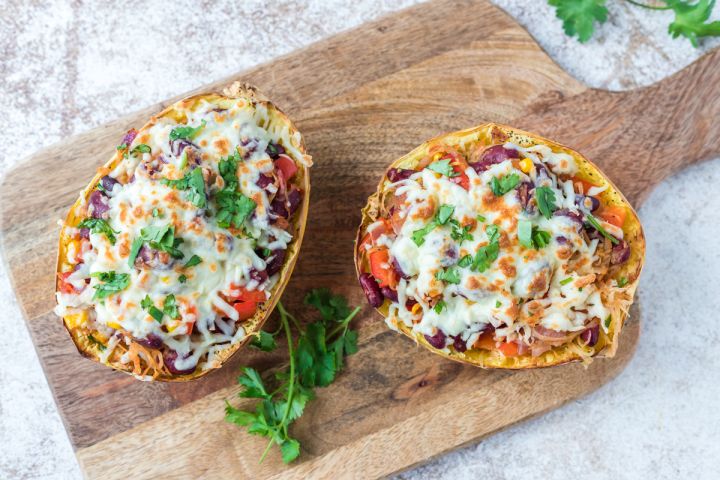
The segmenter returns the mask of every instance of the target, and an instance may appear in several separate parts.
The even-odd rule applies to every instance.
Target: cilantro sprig
[[[699,47],[699,39],[706,37],[720,36],[720,21],[708,22],[716,2],[715,0],[700,0],[696,2],[685,0],[664,0],[664,6],[654,6],[635,0],[625,0],[630,4],[650,10],[671,10],[675,15],[674,20],[668,25],[668,34],[673,38],[683,37],[688,39],[694,47]],[[563,29],[568,36],[577,36],[581,43],[587,42],[594,33],[596,24],[602,24],[606,22],[608,17],[608,10],[606,6],[606,0],[548,0],[549,5],[555,7],[556,15],[563,23]]]
[[[172,319],[178,319],[180,316],[177,306],[175,296],[172,293],[165,298],[162,310],[156,307],[154,302],[148,294],[141,302],[141,307],[147,311],[158,323],[162,323],[164,315],[168,316]]]
[[[187,174],[181,179],[176,180],[164,179],[160,180],[163,184],[179,190],[188,190],[188,199],[191,203],[199,208],[204,208],[206,205],[205,182],[200,168],[195,168]]]
[[[182,126],[176,127],[171,130],[169,137],[171,141],[181,139],[185,139],[190,140],[194,138],[206,125],[206,121],[202,119],[201,123],[198,127]]]
[[[455,267],[450,267],[443,270],[439,270],[435,275],[435,278],[441,281],[445,281],[446,283],[453,284],[460,284],[460,274],[459,270]]]
[[[555,192],[550,187],[544,186],[540,186],[535,189],[536,202],[540,212],[546,219],[550,219],[552,217],[552,213],[557,209]]]
[[[454,206],[448,205],[441,205],[432,221],[422,228],[414,231],[411,236],[412,240],[417,246],[421,246],[424,244],[425,238],[428,234],[434,230],[437,226],[444,225],[450,220],[455,208]]]
[[[275,374],[273,385],[269,386],[256,369],[245,367],[238,379],[241,389],[238,395],[242,398],[253,398],[259,400],[253,412],[237,408],[226,402],[226,421],[247,428],[248,433],[268,438],[268,444],[260,459],[261,463],[274,444],[278,445],[284,462],[289,464],[300,455],[300,442],[289,434],[289,426],[303,414],[306,404],[315,397],[315,388],[329,385],[343,368],[344,357],[357,352],[357,331],[349,329],[349,324],[359,311],[359,306],[351,311],[343,297],[331,294],[327,289],[312,290],[305,298],[305,304],[315,306],[321,314],[321,318],[303,328],[294,316],[287,312],[282,303],[278,303],[281,327],[288,339],[289,366]],[[270,349],[274,343],[274,334],[264,333],[258,339],[259,344]],[[291,324],[300,332],[295,344],[291,331]]]
[[[451,178],[459,176],[460,174],[454,171],[453,167],[451,164],[451,159],[447,159],[443,160],[440,160],[432,163],[425,168],[435,172]]]
[[[182,238],[175,238],[174,231],[174,226],[168,224],[164,226],[149,226],[141,229],[141,235],[133,241],[128,261],[128,265],[132,267],[143,244],[147,243],[150,247],[167,253],[174,258],[179,259],[185,258],[183,252],[177,247],[184,242]],[[189,263],[194,260],[192,258],[187,262]]]
[[[113,271],[101,272],[92,273],[91,276],[99,279],[101,283],[94,285],[95,293],[92,299],[97,299],[101,300],[121,291],[128,287],[130,283],[130,275],[125,273],[117,273]]]
[[[113,245],[115,244],[116,240],[115,234],[120,233],[113,230],[110,226],[106,220],[98,218],[87,218],[78,224],[78,228],[87,228],[93,233],[98,233],[103,234],[107,237],[109,242]]]
[[[618,244],[620,242],[616,238],[608,233],[594,216],[590,214],[586,214],[586,219],[597,231],[614,244]]]
[[[220,161],[218,166],[219,172],[224,181],[224,188],[215,194],[215,201],[217,208],[216,218],[219,226],[223,228],[242,228],[243,223],[248,216],[250,216],[257,206],[254,201],[237,190],[239,184],[237,174],[237,167],[241,157],[237,154],[233,154]]]
[[[499,228],[493,224],[486,227],[486,234],[489,240],[489,244],[478,249],[470,267],[472,271],[476,271],[481,273],[491,266],[494,261],[499,257],[499,241],[500,235]]]
[[[504,195],[518,186],[520,179],[519,174],[511,173],[513,174],[506,175],[501,178],[493,177],[491,181],[491,190],[495,196],[500,197]]]

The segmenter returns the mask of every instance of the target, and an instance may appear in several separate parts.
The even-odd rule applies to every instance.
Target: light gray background
[[[720,374],[718,324],[720,301],[718,285],[720,217],[720,160],[715,160],[677,175],[659,187],[640,210],[648,240],[647,263],[640,289],[643,306],[643,336],[634,360],[616,380],[583,399],[402,475],[406,478],[679,478],[717,478],[720,464]],[[197,2],[125,1],[109,3],[71,1],[13,2],[0,0],[0,113],[0,175],[35,150],[137,109],[229,75],[410,4],[415,0],[292,1],[272,2],[233,0]],[[644,11],[621,0],[608,0],[611,19],[586,46],[564,36],[559,22],[544,0],[498,0],[494,1],[524,25],[557,62],[577,78],[594,87],[625,89],[652,83],[684,67],[719,41],[709,41],[698,51],[685,40],[671,40],[664,31],[673,14]],[[0,371],[0,478],[78,478],[80,473],[4,271],[0,265],[0,349],[4,364]]]

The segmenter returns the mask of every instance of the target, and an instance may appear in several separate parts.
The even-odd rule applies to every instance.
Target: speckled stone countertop
[[[526,422],[404,474],[401,478],[614,478],[718,478],[720,470],[720,341],[716,327],[720,298],[716,271],[720,271],[720,194],[720,160],[716,159],[674,176],[656,189],[640,210],[648,238],[647,265],[641,284],[643,334],[636,356],[617,379],[588,396],[530,422]],[[33,151],[137,109],[218,79],[416,2],[412,0],[316,0],[278,1],[266,6],[263,1],[171,2],[122,1],[107,3],[64,0],[5,2],[0,3],[0,60],[2,117],[0,175]],[[673,14],[643,11],[620,0],[608,0],[611,18],[586,46],[565,37],[555,16],[544,0],[494,0],[524,26],[565,70],[592,87],[627,89],[652,83],[678,70],[720,42],[712,40],[696,51],[686,40],[671,40],[664,31]],[[0,370],[0,478],[80,478],[80,473],[4,270],[0,265],[0,350],[6,363]]]

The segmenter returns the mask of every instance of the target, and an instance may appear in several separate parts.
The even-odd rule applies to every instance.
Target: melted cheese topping
[[[380,235],[374,245],[388,246],[391,258],[408,278],[399,280],[397,289],[398,301],[390,304],[387,320],[391,328],[400,321],[422,335],[433,336],[440,330],[447,336],[445,345],[450,345],[458,335],[471,349],[481,333],[491,325],[495,330],[496,339],[509,342],[528,341],[535,325],[559,332],[580,331],[593,318],[605,319],[608,314],[590,273],[598,240],[588,240],[580,232],[579,224],[569,216],[554,215],[547,219],[536,208],[523,209],[516,189],[497,197],[490,188],[493,179],[517,174],[519,181],[550,188],[554,195],[557,208],[579,213],[571,180],[560,181],[556,174],[574,175],[578,169],[571,155],[553,152],[543,144],[527,149],[507,143],[505,148],[521,151],[523,158],[532,159],[534,166],[527,174],[514,166],[510,159],[496,164],[478,174],[471,166],[465,170],[470,186],[467,191],[447,176],[426,168],[392,185],[396,199],[401,199],[398,216],[404,221],[399,232]],[[499,254],[487,269],[482,271],[456,265],[464,256],[473,256],[490,242],[488,228],[491,224],[499,228]],[[426,227],[442,205],[453,207],[452,220],[461,226],[469,225],[470,238],[460,241],[454,238],[451,221],[433,228],[419,246],[412,235]],[[534,227],[549,234],[549,245],[535,249],[521,245],[518,236],[519,222],[531,222]],[[438,278],[438,273],[449,268],[458,273],[459,283],[448,282]],[[421,307],[407,308],[415,302]],[[571,269],[570,258],[576,266]]]
[[[129,147],[129,153],[141,143],[151,148],[149,153],[131,152],[108,175],[126,181],[116,184],[104,199],[109,209],[102,216],[114,231],[116,239],[114,245],[104,233],[91,232],[84,252],[69,247],[67,256],[70,263],[81,260],[66,280],[80,293],[58,293],[57,313],[62,316],[81,310],[89,311],[92,326],[108,337],[121,330],[135,339],[161,338],[163,344],[178,353],[174,366],[178,370],[214,367],[214,354],[244,338],[245,329],[235,324],[239,317],[229,299],[240,289],[263,292],[266,299],[279,277],[262,275],[273,255],[264,259],[255,252],[285,250],[293,238],[286,230],[275,225],[277,217],[271,210],[271,197],[278,189],[273,185],[265,189],[257,185],[261,175],[273,176],[274,164],[267,152],[268,144],[281,145],[295,163],[304,161],[303,153],[293,146],[299,144],[297,137],[291,140],[288,128],[270,120],[266,107],[241,100],[228,109],[218,110],[217,105],[204,101],[187,111],[186,123],[179,125],[170,118],[161,118],[139,133]],[[238,191],[256,203],[255,211],[245,219],[241,229],[218,226],[215,195],[224,185],[219,169],[219,162],[230,155],[238,155]],[[149,250],[140,252],[138,261],[142,261],[143,253],[152,257],[149,263],[139,265],[130,260],[133,243],[142,237],[142,229],[174,227],[174,238],[183,240],[177,247],[184,257],[176,260],[166,253]],[[206,207],[200,208],[193,203],[190,191],[173,188],[162,181],[181,179],[195,168],[201,168],[205,181]],[[95,289],[103,283],[97,276],[101,271],[129,275],[129,286],[105,299],[94,299]],[[176,319],[166,314],[158,321],[142,303],[147,297],[160,311],[169,295],[174,296],[179,315]],[[171,131],[179,126],[199,127],[205,124],[189,141],[192,145],[181,148],[178,140],[170,140]],[[192,267],[183,267],[194,254],[200,257],[202,262]],[[95,206],[91,203],[85,206],[91,216]]]

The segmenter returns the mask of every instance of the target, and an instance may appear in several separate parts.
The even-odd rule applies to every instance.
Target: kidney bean
[[[405,273],[400,266],[396,258],[393,257],[392,262],[391,261],[394,270],[401,278],[405,279],[409,279],[411,277]]]
[[[277,249],[272,251],[271,255],[267,258],[270,258],[266,265],[266,269],[267,275],[271,276],[279,272],[281,269],[285,260],[286,250],[281,249]]]
[[[172,349],[168,351],[163,354],[163,359],[166,366],[171,373],[177,375],[182,375],[189,374],[195,371],[196,367],[194,366],[190,368],[183,370],[178,369],[175,364],[178,359],[178,353]]]
[[[620,240],[619,243],[613,246],[610,257],[610,261],[612,265],[616,265],[624,263],[629,259],[631,251],[628,243],[624,240]]]
[[[386,176],[390,181],[394,183],[408,178],[415,173],[418,173],[414,170],[394,168],[390,168],[387,172]]]
[[[586,329],[580,334],[581,340],[587,344],[587,346],[592,346],[596,345],[598,340],[599,334],[599,324],[594,326]]]
[[[394,290],[389,287],[381,287],[381,291],[384,297],[392,301],[393,302],[398,302],[398,296],[397,291]]]
[[[269,142],[265,152],[274,160],[278,159],[281,154],[285,154],[286,152],[283,146],[279,144],[273,142]]]
[[[364,273],[359,276],[359,281],[367,298],[369,304],[374,308],[380,307],[384,302],[384,297],[378,284],[372,275]]]
[[[592,212],[598,209],[600,205],[599,199],[591,196],[577,195],[576,194],[575,203],[579,207],[583,207],[587,209]]]
[[[259,271],[253,268],[250,272],[249,274],[250,278],[256,281],[261,284],[267,280],[269,275],[266,270]]]
[[[102,218],[104,213],[106,213],[110,208],[107,202],[107,198],[102,192],[98,190],[94,190],[89,197],[89,204],[92,205],[92,214],[91,214],[93,218]]]
[[[160,348],[163,344],[162,338],[157,335],[150,333],[143,339],[136,339],[136,342],[144,346],[151,348]]]
[[[272,184],[273,184],[273,179],[271,176],[263,175],[265,174],[260,174],[258,180],[256,181],[256,185],[263,189]]]
[[[298,208],[302,198],[301,192],[297,189],[293,188],[287,195],[287,202],[279,196],[274,199],[271,203],[270,210],[277,216],[285,218],[290,218],[297,209]]]
[[[467,350],[467,346],[465,341],[463,340],[461,335],[458,335],[450,337],[453,339],[453,346],[456,351],[461,352],[461,353],[466,351]]]
[[[124,136],[121,142],[121,144],[125,144],[129,147],[130,146],[137,135],[137,130],[133,128],[128,131]]]
[[[578,212],[574,212],[566,208],[554,210],[553,215],[556,216],[564,216],[569,218],[576,222],[578,226],[582,226],[583,222],[582,215]]]
[[[445,348],[446,338],[445,333],[441,330],[437,328],[437,332],[432,336],[424,335],[424,337],[430,345],[437,349],[441,349]]]
[[[486,149],[482,154],[480,161],[468,164],[478,173],[480,173],[490,168],[493,164],[497,164],[513,158],[520,158],[520,153],[516,150],[506,148],[502,145],[495,145]]]
[[[106,191],[108,196],[111,196],[112,191],[115,185],[119,183],[115,178],[106,175],[106,176],[102,177],[100,182],[102,186],[102,188]]]

